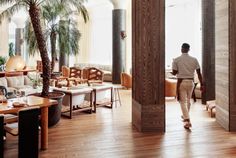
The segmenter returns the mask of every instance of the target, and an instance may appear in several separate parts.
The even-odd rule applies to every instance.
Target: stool
[[[119,89],[123,89],[123,86],[119,85],[113,85],[114,94],[114,98],[113,103],[114,101],[117,108],[117,103],[116,102],[118,101],[121,107],[121,104],[122,106],[119,92]]]
[[[206,108],[207,112],[209,108],[210,111],[210,116],[213,117],[213,111],[216,107],[215,100],[210,100],[212,101],[207,101],[206,104]]]

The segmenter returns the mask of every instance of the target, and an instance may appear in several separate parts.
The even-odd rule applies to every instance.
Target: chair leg
[[[31,157],[34,158],[38,158],[38,149],[39,139],[38,141],[39,135],[38,137],[39,124],[38,117],[39,113],[39,109],[33,109],[31,110],[30,110],[19,112],[19,137],[18,142],[19,140],[18,146],[18,150],[19,154],[18,157],[21,158]]]
[[[4,134],[4,118],[1,114],[0,119],[0,157],[3,158],[4,154],[4,138],[3,140]]]

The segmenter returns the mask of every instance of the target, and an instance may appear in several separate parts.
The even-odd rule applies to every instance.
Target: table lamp
[[[6,71],[16,71],[23,70],[25,66],[25,64],[24,60],[21,56],[18,55],[10,57],[6,63]]]

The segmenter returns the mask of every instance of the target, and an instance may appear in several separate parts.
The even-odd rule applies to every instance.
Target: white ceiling
[[[86,0],[89,2],[85,3],[86,7],[94,7],[104,5],[112,5],[110,1],[111,0]]]
[[[166,0],[166,7],[178,5],[184,4],[191,3],[195,2],[197,0]]]

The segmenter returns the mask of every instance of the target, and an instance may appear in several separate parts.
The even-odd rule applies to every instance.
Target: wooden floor
[[[199,103],[193,104],[191,111],[192,121],[193,127],[191,131],[188,131],[183,128],[180,116],[180,108],[178,103],[173,100],[167,100],[166,111],[166,133],[162,134],[148,133],[140,133],[131,126],[131,92],[128,90],[122,90],[121,94],[123,106],[111,109],[101,107],[97,109],[97,113],[90,114],[80,113],[74,116],[73,120],[63,118],[57,126],[49,129],[49,149],[45,151],[40,151],[40,158],[47,158],[115,158],[153,158],[151,157],[172,158],[212,157],[225,157],[236,157],[236,133],[231,133],[227,132],[216,123],[215,119],[209,117],[209,113],[205,111],[204,106]],[[5,146],[5,158],[17,158],[17,138],[9,135],[7,135],[7,140]]]

